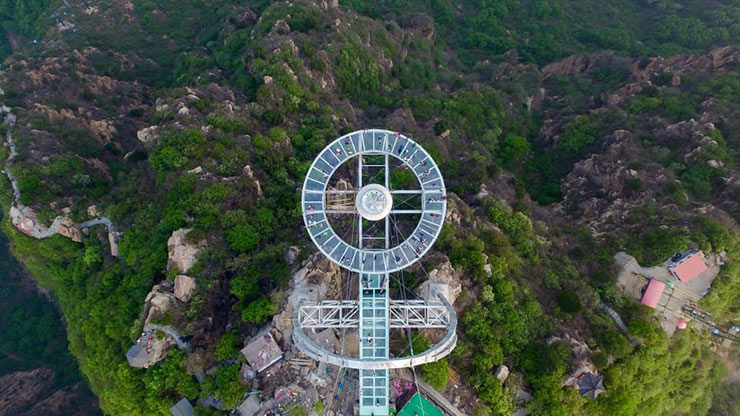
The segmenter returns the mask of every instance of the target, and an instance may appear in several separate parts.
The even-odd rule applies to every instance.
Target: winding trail
[[[0,116],[6,114],[3,124],[9,128],[4,138],[9,148],[9,156],[2,170],[10,182],[13,190],[13,203],[8,214],[14,226],[25,234],[38,239],[48,238],[59,233],[59,228],[65,221],[65,217],[57,216],[49,227],[43,226],[31,209],[20,202],[21,193],[17,178],[13,175],[9,169],[11,162],[18,154],[16,146],[13,139],[11,130],[15,125],[17,117],[11,112],[11,108],[0,103]],[[116,241],[120,234],[115,229],[114,225],[108,217],[100,217],[74,225],[77,229],[81,230],[98,225],[105,225],[111,242],[111,255],[118,256]],[[4,95],[4,91],[0,88],[0,96]]]
[[[629,331],[627,327],[617,312],[613,309],[604,303],[600,303],[600,308],[606,312],[614,321],[617,326],[625,335],[630,341],[633,347],[639,344],[639,340],[630,336]]]
[[[144,331],[155,330],[160,330],[165,333],[171,336],[177,344],[179,349],[188,351],[190,348],[190,344],[182,340],[182,336],[178,330],[169,325],[164,326],[150,323],[144,327]]]

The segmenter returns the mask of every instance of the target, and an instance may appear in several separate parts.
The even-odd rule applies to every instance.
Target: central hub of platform
[[[377,184],[370,184],[361,188],[357,195],[355,203],[356,208],[362,217],[371,221],[376,221],[384,219],[391,211],[393,203],[392,197],[389,190],[384,186]]]

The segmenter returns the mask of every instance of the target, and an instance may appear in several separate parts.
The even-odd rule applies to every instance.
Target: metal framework
[[[297,322],[300,328],[335,328],[358,329],[360,324],[360,309],[358,301],[346,300],[341,301],[331,300],[316,302],[304,302],[299,306]],[[423,300],[409,300],[403,301],[389,300],[390,328],[447,328],[450,322],[451,311],[441,302],[427,302]]]
[[[301,203],[304,220],[309,236],[323,254],[336,264],[358,275],[359,300],[329,300],[301,303],[295,313],[293,339],[297,347],[309,357],[330,364],[359,370],[360,398],[360,416],[388,415],[389,369],[415,366],[436,361],[451,353],[457,343],[455,311],[443,296],[437,293],[437,301],[388,299],[389,274],[407,268],[419,260],[431,247],[441,231],[446,212],[446,189],[440,170],[429,154],[411,138],[396,132],[378,129],[368,129],[347,134],[330,143],[316,158],[310,167],[303,185]],[[408,357],[389,357],[389,331],[395,328],[446,328],[447,334],[430,349]],[[356,330],[359,338],[359,357],[342,356],[317,345],[304,333],[304,329],[312,331],[327,328]],[[400,161],[401,169],[408,169],[414,176],[419,189],[397,189],[392,185],[392,159]],[[354,189],[341,189],[330,184],[337,170],[354,172],[354,167],[346,169],[353,158],[357,160]],[[417,223],[409,235],[403,235],[394,219],[403,216]],[[418,206],[394,206],[396,197],[418,200]],[[349,242],[336,231],[343,228],[356,231]]]

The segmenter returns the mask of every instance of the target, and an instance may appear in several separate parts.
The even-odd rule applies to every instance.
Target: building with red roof
[[[651,279],[648,284],[643,294],[641,299],[641,303],[654,309],[655,309],[658,304],[661,297],[665,289],[666,284],[655,279]]]
[[[685,283],[690,281],[708,269],[708,268],[703,259],[703,253],[694,249],[684,254],[670,264],[668,268],[672,275],[673,275],[681,281]]]

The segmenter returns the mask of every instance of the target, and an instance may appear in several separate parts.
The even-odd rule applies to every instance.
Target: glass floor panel
[[[388,274],[363,274],[360,280],[360,329],[361,339],[360,358],[364,360],[384,360],[389,358],[387,333],[389,333],[388,298],[387,290],[388,286]],[[360,415],[371,415],[380,416],[389,414],[388,397],[388,372],[384,370],[360,370]]]

